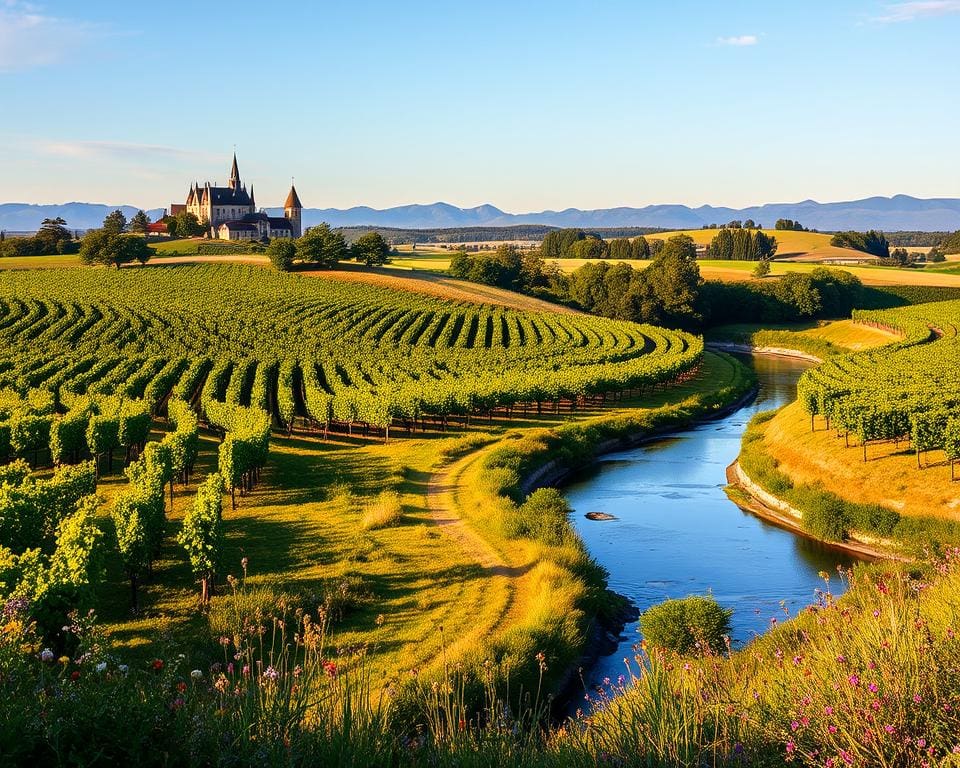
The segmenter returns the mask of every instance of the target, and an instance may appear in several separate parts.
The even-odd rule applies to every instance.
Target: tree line
[[[267,254],[272,264],[281,271],[290,271],[296,261],[332,269],[342,260],[351,259],[369,266],[383,265],[389,261],[392,249],[379,232],[371,231],[361,235],[348,245],[342,231],[332,229],[326,222],[309,229],[299,238],[274,238],[267,247]]]
[[[39,230],[35,235],[27,237],[14,237],[8,238],[0,232],[0,257],[27,256],[76,253],[79,248],[79,243],[74,233],[66,227],[67,222],[61,217],[44,219]]]
[[[452,260],[449,273],[457,277],[526,293],[557,302],[572,305],[602,316],[681,328],[696,327],[701,319],[694,302],[702,281],[696,261],[696,249],[692,238],[678,235],[661,244],[649,265],[638,270],[629,264],[602,261],[585,264],[568,276],[554,262],[546,260],[542,252],[521,251],[512,244],[501,245],[494,253],[468,254],[460,251]],[[566,243],[572,247],[593,238],[577,236],[563,230],[549,246],[554,253]]]
[[[859,251],[885,259],[890,257],[890,246],[889,242],[883,233],[875,230],[870,230],[866,232],[847,231],[835,233],[830,242],[831,246],[851,249]]]
[[[709,257],[713,259],[726,260],[755,261],[767,261],[773,258],[777,249],[777,242],[775,237],[767,235],[759,229],[755,230],[744,228],[722,228],[713,239],[708,250]]]
[[[574,258],[585,259],[649,259],[656,255],[663,246],[663,241],[659,239],[648,240],[645,236],[640,235],[634,238],[622,237],[606,240],[596,233],[577,228],[569,228],[550,231],[544,238],[540,247],[540,254],[543,258],[554,259]]]
[[[784,322],[818,318],[847,316],[854,307],[863,306],[866,291],[857,278],[842,270],[819,268],[809,273],[789,273],[776,280],[728,283],[702,280],[696,258],[696,247],[691,237],[680,235],[666,240],[648,266],[639,269],[629,263],[604,260],[587,263],[566,275],[553,260],[546,260],[541,253],[520,250],[509,244],[501,245],[495,253],[455,254],[449,270],[453,276],[525,293],[607,317],[695,331],[709,325],[743,322]]]
[[[143,265],[149,260],[153,253],[141,233],[145,233],[149,220],[142,210],[133,217],[137,220],[136,227],[142,231],[136,234],[127,234],[128,222],[122,211],[118,209],[108,214],[105,218],[101,228],[88,231],[81,240],[79,250],[80,261],[88,265],[98,264],[114,266],[118,268],[124,264],[136,261]]]

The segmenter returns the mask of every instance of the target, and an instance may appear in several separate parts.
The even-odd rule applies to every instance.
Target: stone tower
[[[298,196],[294,185],[292,184],[284,205],[284,209],[285,215],[291,223],[292,229],[292,236],[296,238],[302,236],[302,204]]]

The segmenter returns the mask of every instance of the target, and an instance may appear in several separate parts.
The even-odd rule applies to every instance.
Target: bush
[[[208,622],[212,638],[232,636],[237,626],[241,626],[244,618],[262,619],[273,616],[283,605],[293,609],[302,606],[302,595],[288,592],[276,585],[267,583],[254,586],[248,585],[215,597],[211,601],[208,616]]]
[[[819,539],[831,541],[843,541],[849,536],[850,520],[843,501],[831,495],[814,491],[809,494],[803,494],[808,497],[802,505],[802,523],[805,530]],[[795,489],[795,494],[799,489]]]
[[[646,610],[640,617],[640,630],[647,642],[657,647],[682,654],[688,654],[694,651],[720,653],[725,648],[733,610],[721,607],[712,596],[692,596],[684,598],[667,600]]]
[[[276,268],[281,271],[291,271],[296,254],[296,246],[294,242],[291,238],[277,238],[270,243],[267,249],[267,253],[272,264]]]
[[[364,530],[375,530],[390,527],[399,523],[402,518],[402,506],[399,494],[394,491],[383,491],[372,500],[367,503],[362,518],[361,524]]]
[[[569,521],[571,509],[563,495],[556,488],[541,488],[530,494],[518,510],[519,520],[515,529],[525,535],[542,543],[553,546],[560,546],[568,542],[573,536]]]
[[[358,575],[347,575],[325,582],[320,603],[329,618],[333,621],[340,621],[353,612],[360,610],[373,603],[374,596],[369,587],[362,577]]]

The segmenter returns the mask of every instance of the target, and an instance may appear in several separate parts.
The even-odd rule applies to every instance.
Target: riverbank
[[[705,345],[707,348],[731,354],[763,354],[802,360],[818,364],[823,362],[822,358],[800,350],[779,347],[765,346],[757,346],[745,343],[725,342],[710,342]]]
[[[853,534],[848,541],[839,542],[818,538],[803,528],[802,521],[802,512],[764,489],[750,478],[737,461],[727,467],[726,474],[728,485],[726,491],[731,501],[744,511],[752,514],[772,524],[833,549],[850,554],[858,558],[871,561],[884,560],[892,560],[911,563],[911,559],[868,541],[861,541]]]
[[[547,503],[547,518],[543,518],[543,506],[530,504],[531,494],[554,480],[591,463],[598,456],[719,415],[741,406],[754,395],[756,380],[747,367],[725,353],[707,353],[699,374],[664,390],[650,392],[633,406],[587,420],[575,420],[557,427],[516,431],[461,460],[451,471],[434,476],[455,515],[485,539],[504,561],[496,575],[507,579],[510,596],[482,648],[470,655],[478,658],[515,659],[514,667],[521,670],[529,664],[529,654],[545,651],[549,667],[543,684],[566,700],[582,693],[579,671],[590,666],[618,640],[624,628],[636,615],[626,600],[610,591],[603,569],[594,561],[573,529],[565,503],[560,495],[532,496]]]
[[[742,389],[734,401],[719,405],[717,410],[688,414],[672,422],[660,424],[646,431],[623,434],[603,440],[594,446],[592,461],[608,454],[638,447],[700,423],[721,419],[739,410],[747,405],[756,397],[757,389],[756,380],[754,376],[749,385]],[[582,465],[571,465],[559,459],[551,459],[525,476],[519,487],[524,494],[529,494],[540,488],[557,486],[569,479],[571,475],[582,470]]]

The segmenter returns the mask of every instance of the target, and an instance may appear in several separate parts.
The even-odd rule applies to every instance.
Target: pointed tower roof
[[[240,177],[239,173],[236,155],[234,151],[230,174],[229,183],[229,187],[235,189],[239,189],[240,185]]]
[[[284,208],[297,208],[302,209],[302,204],[298,196],[294,185],[292,185],[284,204]]]
[[[255,200],[254,195],[254,185],[251,183],[249,194],[250,202],[251,209],[256,210]]]

